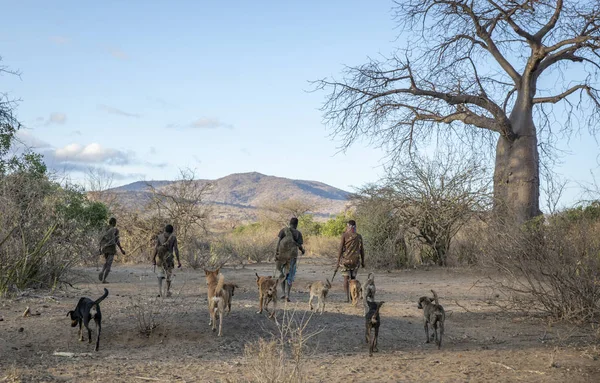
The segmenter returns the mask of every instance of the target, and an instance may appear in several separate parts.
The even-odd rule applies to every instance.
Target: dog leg
[[[373,352],[378,352],[377,343],[378,343],[378,339],[379,327],[375,327],[374,332],[374,343]]]
[[[433,322],[433,330],[435,343],[437,346],[439,342],[438,339],[438,325],[437,320]]]
[[[325,297],[323,297],[322,309],[321,310],[321,316],[324,312],[325,306]]]
[[[374,331],[372,334],[370,331],[369,349],[369,356],[371,357],[373,356],[374,344],[375,340]]]
[[[313,310],[312,301],[314,297],[311,293],[310,295],[309,302],[309,307],[311,311]]]
[[[365,333],[365,335],[366,343],[369,344],[370,336],[370,327],[368,323],[366,326]]]
[[[263,296],[259,296],[259,311],[257,311],[257,314],[261,314],[263,310],[263,298],[264,300]]]
[[[222,327],[223,317],[224,307],[222,313],[220,310],[219,315],[219,329],[218,336],[221,337],[222,335]]]
[[[96,353],[99,349],[99,346],[101,330],[101,317],[97,316],[99,315],[97,313],[96,316],[94,318],[97,328],[97,338],[95,348]]]
[[[82,327],[82,321],[81,319],[78,321],[79,325],[79,341],[84,341]]]
[[[444,321],[440,322],[440,334],[439,338],[438,349],[440,349],[442,344],[442,340],[444,333]]]
[[[424,327],[426,335],[426,343],[430,343],[429,332],[428,320],[424,320]]]
[[[85,326],[87,330],[88,334],[88,343],[91,344],[92,342],[91,335],[92,337],[92,332],[89,326],[89,321],[88,324]]]

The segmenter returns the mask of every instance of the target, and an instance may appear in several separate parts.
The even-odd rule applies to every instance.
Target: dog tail
[[[436,292],[432,289],[431,292],[433,293],[434,299],[436,305],[439,305],[438,297]]]
[[[369,281],[374,280],[374,275],[371,271],[368,275],[367,280]]]
[[[222,293],[224,285],[224,276],[223,274],[219,274],[219,277],[218,282],[215,289],[215,296],[220,296]]]
[[[93,305],[96,306],[107,297],[109,293],[107,289],[105,287],[104,289],[104,294],[99,298],[95,301]]]

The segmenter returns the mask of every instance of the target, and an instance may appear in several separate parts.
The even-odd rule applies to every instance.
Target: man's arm
[[[120,234],[118,229],[116,229],[116,234],[115,232],[116,240],[116,244],[120,250],[123,255],[125,255],[126,254],[121,245],[120,240]]]
[[[365,264],[364,259],[365,258],[364,251],[363,241],[362,236],[359,235],[360,254],[361,258],[361,267],[364,268],[365,268]]]
[[[178,268],[182,267],[181,266],[177,241],[177,240],[176,236],[174,239],[173,250],[176,256],[176,257],[178,264]]]
[[[298,239],[297,243],[300,250],[303,255],[305,254],[305,250],[303,246],[303,237],[301,232],[299,230],[298,233]]]
[[[345,236],[342,234],[341,242],[338,251],[338,257],[336,269],[339,268],[339,264],[340,264],[343,253],[344,248],[345,244]]]
[[[155,247],[153,255],[153,265],[157,264],[156,263],[156,258],[158,250],[159,243],[158,236],[155,240]]]
[[[276,248],[276,258],[279,254],[280,243],[282,239],[285,235],[283,229],[279,232],[278,236],[278,240]]]

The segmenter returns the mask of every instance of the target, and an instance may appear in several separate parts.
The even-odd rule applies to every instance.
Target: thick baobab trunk
[[[522,101],[519,96],[510,117],[513,137],[500,136],[497,143],[494,179],[494,210],[504,216],[512,216],[517,222],[522,223],[540,214],[539,203],[539,157],[537,143],[537,136],[532,114],[532,103]]]

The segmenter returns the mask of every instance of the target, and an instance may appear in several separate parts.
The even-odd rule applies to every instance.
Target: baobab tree
[[[586,126],[592,136],[598,133],[597,121],[600,116],[600,98],[598,92],[598,71],[600,67],[600,0],[406,0],[395,2],[394,15],[402,32],[400,39],[411,36],[405,47],[388,58],[370,61],[363,65],[347,68],[342,80],[326,79],[315,82],[318,88],[330,91],[323,108],[325,119],[346,148],[358,138],[366,136],[385,147],[396,156],[406,155],[433,136],[455,135],[470,143],[477,138],[495,140],[494,209],[501,214],[511,213],[520,223],[539,214],[540,166],[539,147],[545,148],[554,144],[557,139],[570,136],[576,128],[574,122],[580,127]],[[565,118],[556,118],[552,113],[558,102],[564,105]]]

